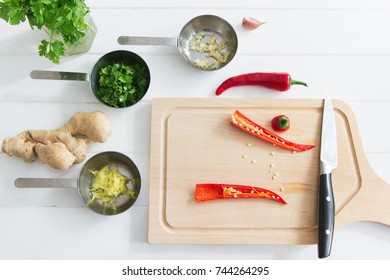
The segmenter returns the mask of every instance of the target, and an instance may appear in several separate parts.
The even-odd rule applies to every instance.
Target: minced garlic
[[[210,36],[206,36],[200,33],[195,36],[195,39],[191,41],[189,46],[191,51],[195,51],[201,53],[206,53],[207,58],[203,59],[198,59],[200,58],[195,59],[194,64],[196,67],[206,69],[215,69],[219,68],[221,63],[225,63],[228,59],[230,52],[225,50],[225,41],[221,40],[219,43],[215,35]]]

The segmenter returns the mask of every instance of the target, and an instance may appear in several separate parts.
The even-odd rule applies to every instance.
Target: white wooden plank
[[[113,129],[113,133],[105,143],[90,143],[89,152],[96,152],[111,149],[127,152],[149,152],[149,147],[148,140],[150,137],[150,104],[146,103],[139,104],[133,108],[123,109],[125,110],[109,108],[98,103],[73,103],[69,104],[53,103],[0,103],[0,110],[7,118],[0,119],[0,125],[2,128],[0,132],[0,138],[3,139],[8,136],[13,136],[27,129],[54,129],[61,126],[75,113],[79,111],[90,112],[98,110],[105,112],[112,123]],[[9,127],[6,126],[9,119],[13,119],[13,125]]]
[[[244,73],[255,72],[289,72],[293,78],[303,80],[309,84],[308,88],[298,86],[292,87],[290,91],[283,93],[272,91],[259,87],[241,87],[229,89],[220,97],[277,98],[319,98],[321,90],[327,90],[332,98],[336,98],[348,101],[364,102],[369,101],[388,102],[388,85],[387,81],[390,70],[390,57],[334,56],[245,56],[237,55],[230,64],[220,70],[211,72],[200,71],[190,66],[181,58],[179,54],[156,56],[139,52],[151,68],[151,86],[143,100],[149,101],[156,97],[215,97],[215,89],[228,77]],[[0,67],[0,102],[64,102],[97,103],[88,82],[34,80],[30,79],[29,74],[31,70],[37,69],[58,70],[88,72],[101,55],[87,55],[69,58],[60,65],[53,65],[36,56],[0,56],[0,65],[9,65],[9,67]]]
[[[98,29],[96,37],[90,52],[99,53],[114,49],[123,48],[117,42],[117,38],[122,35],[155,36],[177,37],[185,24],[192,18],[201,14],[216,14],[226,19],[235,29],[239,38],[239,54],[257,54],[268,55],[281,54],[310,55],[317,54],[326,55],[333,54],[338,55],[342,54],[349,55],[353,54],[372,55],[384,54],[389,56],[390,44],[386,36],[389,32],[390,10],[310,10],[278,9],[274,10],[232,9],[180,9],[175,12],[175,20],[167,20],[167,14],[158,9],[139,9],[126,8],[122,9],[92,9],[92,15]],[[32,32],[27,22],[17,26],[12,26],[1,20],[0,25],[2,32],[0,48],[0,54],[20,53],[36,54],[39,41],[48,36],[42,31],[36,30]],[[267,23],[255,31],[249,32],[241,27],[242,16],[250,15]],[[175,48],[149,47],[141,47],[155,54],[159,54],[163,51],[170,54],[176,52]],[[152,24],[146,23],[151,21],[159,23],[159,28]],[[106,24],[109,17],[111,24]],[[363,23],[366,28],[360,28]]]
[[[390,168],[388,163],[390,162],[390,154],[388,153],[369,153],[367,154],[366,155],[368,160],[371,166],[375,171],[382,179],[388,183],[390,183]]]
[[[14,180],[19,177],[36,178],[69,178],[74,179],[78,178],[79,173],[82,167],[82,163],[76,165],[65,171],[54,170],[38,162],[28,164],[16,158],[10,158],[1,152],[0,157],[0,165],[4,166],[0,173],[0,207],[10,206],[15,207],[31,206],[55,208],[86,208],[82,211],[88,211],[82,201],[76,188],[74,189],[48,188],[16,188],[14,185]],[[144,206],[148,205],[149,195],[149,153],[128,152],[120,151],[132,159],[139,170],[141,177],[141,191],[137,200],[134,206]],[[97,153],[89,153],[86,159],[88,159]]]
[[[28,164],[15,157],[11,158],[0,152],[0,165],[5,167],[1,169],[0,184],[0,205],[28,205],[66,207],[81,207],[82,204],[78,197],[77,191],[73,190],[43,189],[21,190],[14,187],[12,182],[18,177],[77,178],[81,165],[76,165],[66,171],[54,170],[38,162]],[[144,128],[150,125],[150,103],[144,102],[132,110],[118,111],[113,109],[105,111],[113,122],[114,126],[114,133],[106,143],[94,143],[90,145],[88,157],[98,152],[109,150],[114,150],[126,153],[134,160],[140,170],[142,178],[142,193],[137,204],[142,205],[148,205],[149,182],[150,128]],[[64,122],[76,111],[92,111],[100,108],[95,104],[83,103],[77,104],[39,103],[0,103],[0,111],[6,116],[13,119],[13,125],[8,127],[7,122],[8,118],[1,119],[0,126],[4,128],[0,130],[0,137],[1,141],[8,136],[12,136],[26,129],[51,129]],[[354,103],[350,104],[356,115],[359,124],[364,149],[369,156],[369,160],[373,159],[372,168],[378,170],[378,174],[386,180],[390,181],[387,163],[390,159],[390,147],[386,141],[382,141],[379,146],[378,139],[388,139],[390,135],[388,130],[381,129],[382,123],[377,121],[390,110],[390,103]],[[26,115],[31,116],[26,119]]]
[[[0,113],[8,118],[1,118],[0,125],[0,143],[8,136],[12,137],[27,129],[54,129],[62,125],[75,113],[79,111],[91,112],[97,110],[103,110],[113,123],[113,133],[105,143],[90,143],[88,151],[88,158],[99,152],[108,151],[118,151],[127,154],[137,165],[141,174],[142,186],[142,192],[137,203],[146,206],[148,198],[149,172],[150,120],[150,104],[144,103],[134,108],[127,110],[120,110],[108,109],[99,104],[87,103],[74,103],[70,104],[50,103],[39,104],[29,103],[0,103]],[[76,165],[65,171],[54,170],[38,161],[29,164],[16,157],[9,157],[1,151],[0,156],[1,175],[0,180],[0,205],[34,205],[64,207],[81,207],[82,203],[76,190],[60,189],[18,189],[13,186],[14,180],[19,177],[77,178],[77,177],[83,163]],[[9,118],[13,120],[13,125],[8,127]]]
[[[384,153],[390,153],[390,142],[387,140],[390,139],[390,131],[386,129],[386,123],[388,119],[387,115],[390,109],[390,102],[384,102],[382,103],[352,103],[350,104],[354,111],[357,119],[362,140],[364,149],[365,149],[366,153],[371,153],[375,154]],[[388,171],[390,170],[386,164]]]
[[[315,259],[317,254],[315,245],[182,245],[152,245],[147,243],[147,227],[145,222],[148,218],[148,209],[144,207],[136,207],[125,213],[112,217],[105,217],[77,209],[64,209],[41,207],[1,207],[0,212],[0,222],[3,226],[0,242],[0,259],[59,260],[81,260],[85,259],[96,260],[105,260],[109,259],[120,260],[138,259],[155,260],[180,259],[190,260],[197,259],[217,260],[238,259],[244,260],[263,259],[302,260]],[[374,223],[359,222],[336,230],[334,238],[334,245],[330,259],[358,259],[362,260],[373,259],[381,259],[385,260],[390,258],[390,243],[387,237],[390,228]]]
[[[15,135],[27,129],[51,129],[62,125],[73,114],[78,111],[87,111],[102,110],[107,113],[113,124],[113,133],[106,143],[90,143],[89,152],[98,152],[111,149],[127,152],[145,153],[149,153],[150,133],[150,103],[144,102],[137,105],[133,108],[123,110],[107,109],[96,105],[100,104],[81,103],[71,104],[45,103],[0,103],[0,111],[6,116],[13,119],[14,126],[7,127],[7,118],[0,119],[0,126],[4,128],[0,130],[0,139]],[[384,139],[390,139],[390,131],[387,129],[383,129],[383,121],[381,121],[390,109],[390,102],[385,102],[379,103],[373,102],[369,103],[349,102],[356,116],[364,148],[367,153],[390,153],[390,144]],[[314,98],[323,98],[318,93]],[[25,119],[25,114],[31,116]],[[45,114],[40,113],[44,110]],[[24,112],[22,115],[18,112]]]
[[[142,220],[146,217],[145,210],[141,211],[133,208],[126,212],[115,216],[102,216],[84,209],[74,208],[62,209],[46,207],[31,208],[27,207],[0,207],[0,220],[3,225],[11,225],[3,227],[2,236],[0,241],[1,253],[0,259],[115,259],[127,256],[136,256],[130,242],[145,244],[146,223]]]
[[[184,8],[182,7],[193,9],[204,7],[205,8],[220,8],[222,7],[227,9],[248,7],[267,9],[312,9],[316,10],[321,9],[344,9],[348,10],[353,9],[388,9],[390,6],[387,1],[375,0],[371,1],[359,0],[345,0],[341,1],[335,0],[322,1],[302,0],[295,1],[285,0],[280,0],[276,1],[270,0],[264,0],[260,1],[256,0],[246,0],[234,1],[216,0],[212,1],[204,0],[191,1],[173,0],[148,0],[140,1],[118,0],[113,0],[108,2],[104,0],[87,0],[86,3],[93,8],[133,8],[135,9],[155,7],[162,8]]]

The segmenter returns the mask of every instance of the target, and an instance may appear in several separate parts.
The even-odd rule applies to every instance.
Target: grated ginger
[[[91,196],[89,204],[96,200],[101,203],[104,209],[108,206],[112,207],[115,212],[116,210],[116,201],[119,196],[123,195],[127,195],[135,199],[136,197],[136,192],[127,188],[126,184],[129,180],[127,177],[122,175],[119,171],[115,165],[112,169],[107,165],[98,171],[96,170],[89,170],[94,176],[95,178],[93,183],[90,187]]]

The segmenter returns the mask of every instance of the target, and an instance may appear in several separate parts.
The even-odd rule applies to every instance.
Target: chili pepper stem
[[[290,85],[302,85],[307,87],[308,86],[307,83],[306,83],[302,81],[291,79],[290,81]]]

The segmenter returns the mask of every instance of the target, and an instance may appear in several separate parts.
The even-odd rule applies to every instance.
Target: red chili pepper
[[[195,197],[196,202],[200,202],[217,199],[238,198],[263,198],[268,199],[282,203],[287,205],[287,203],[282,197],[275,193],[269,190],[262,188],[258,187],[241,185],[227,184],[218,184],[213,183],[209,184],[196,184]]]
[[[280,91],[287,91],[292,85],[297,85],[295,84],[307,86],[308,85],[304,82],[291,79],[290,75],[287,73],[271,73],[257,72],[253,73],[244,74],[240,75],[229,78],[226,80],[217,88],[216,93],[217,96],[221,94],[226,90],[232,87],[249,85],[256,86],[264,86],[264,87]]]
[[[231,118],[231,123],[237,127],[255,136],[268,142],[286,149],[299,152],[306,151],[311,149],[315,147],[314,145],[307,145],[295,143],[287,140],[275,134],[263,127],[257,124],[245,116],[237,110],[234,113]]]
[[[276,131],[282,132],[288,130],[290,127],[290,122],[289,118],[285,115],[279,115],[275,117],[272,120],[271,125],[272,123],[272,128]]]

